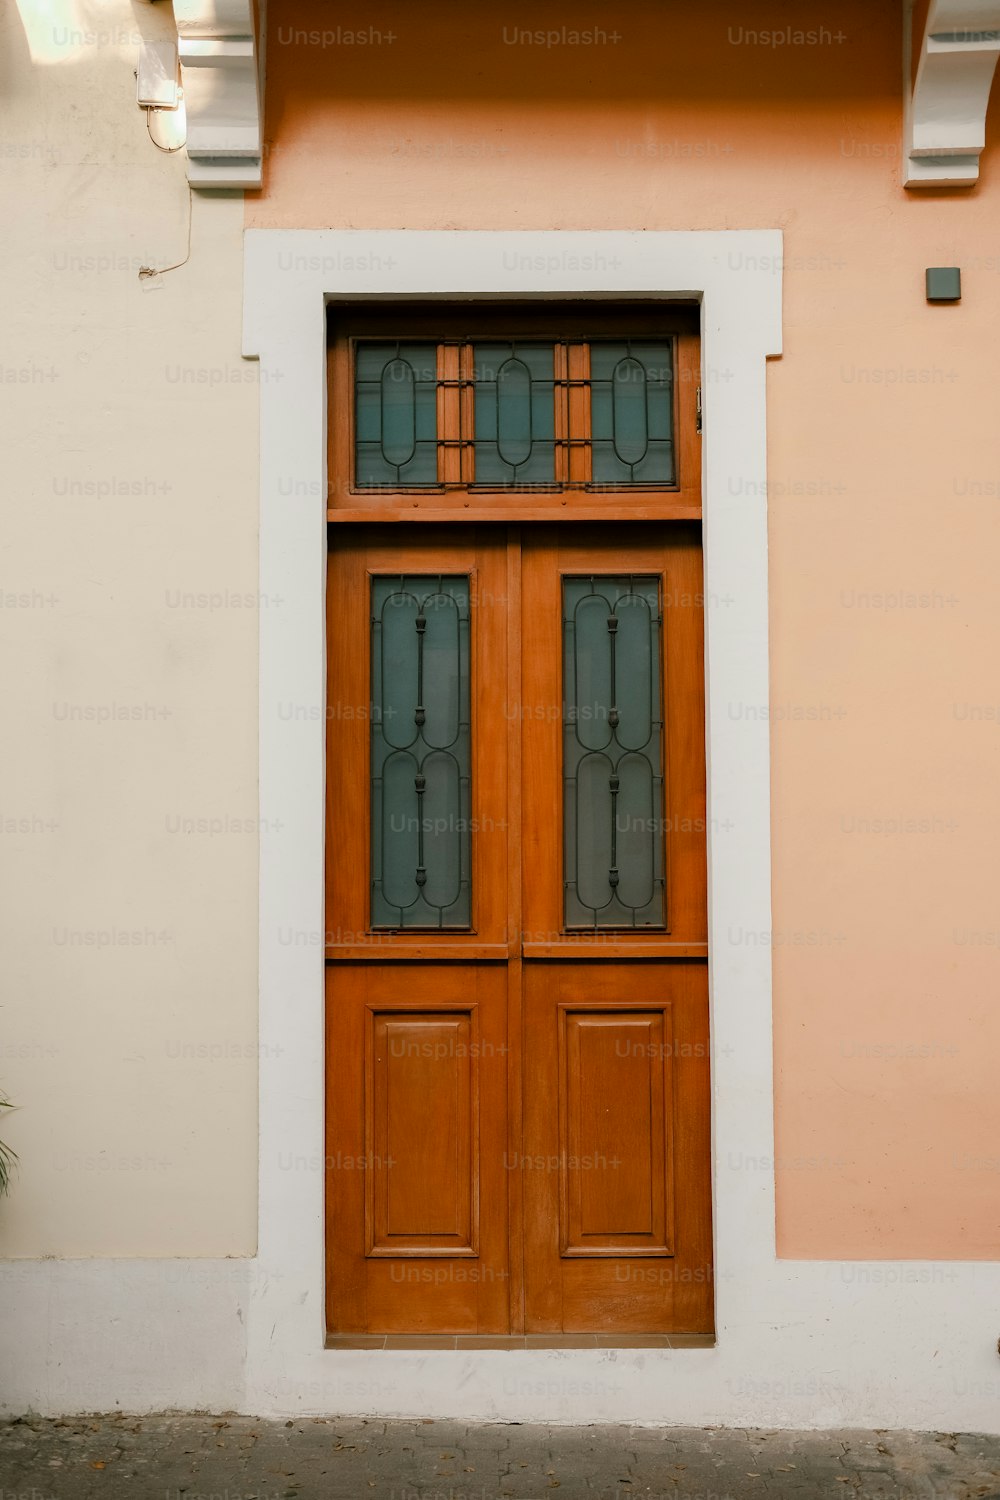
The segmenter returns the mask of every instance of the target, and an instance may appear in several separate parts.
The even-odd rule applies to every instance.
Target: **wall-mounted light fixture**
[[[176,40],[144,41],[140,45],[136,75],[137,83],[137,102],[141,107],[171,109],[176,108],[179,85],[178,51]]]
[[[183,90],[180,84],[178,47],[175,39],[141,42],[136,72],[137,104],[146,110],[147,127],[151,140],[161,150],[172,154],[185,145],[187,130]]]
[[[262,183],[263,34],[266,23],[266,0],[173,0],[172,6],[149,0],[153,10],[162,12],[171,36],[142,44],[137,72],[138,102],[146,111],[150,138],[163,150],[172,151],[187,147],[187,173],[190,186],[217,191],[255,189]]]

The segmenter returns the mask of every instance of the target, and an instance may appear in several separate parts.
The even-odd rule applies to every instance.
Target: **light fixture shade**
[[[178,52],[176,40],[170,39],[153,41],[144,41],[140,44],[136,76],[137,84],[137,104],[143,107],[170,110],[178,106]]]

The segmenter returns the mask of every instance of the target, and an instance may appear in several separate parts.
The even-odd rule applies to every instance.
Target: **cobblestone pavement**
[[[27,1418],[0,1425],[0,1500],[139,1500],[152,1496],[164,1500],[365,1500],[551,1500],[557,1489],[566,1500],[620,1500],[638,1496],[648,1500],[746,1500],[750,1497],[840,1497],[855,1500],[1000,1500],[1000,1437],[841,1430],[821,1433],[595,1426],[573,1428],[430,1421],[390,1422],[315,1418],[277,1424],[244,1417],[110,1417]]]

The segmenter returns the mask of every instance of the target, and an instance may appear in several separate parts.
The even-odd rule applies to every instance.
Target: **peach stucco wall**
[[[774,945],[778,1240],[783,1256],[987,1258],[1000,1253],[1000,1091],[995,1083],[1000,1036],[1000,588],[1000,484],[996,371],[1000,301],[1000,139],[988,143],[981,184],[974,191],[908,193],[900,187],[901,9],[897,4],[691,6],[627,0],[601,9],[526,3],[497,9],[449,0],[355,8],[299,0],[294,27],[272,10],[268,54],[266,190],[247,201],[251,226],[467,228],[783,228],[786,237],[785,356],[769,368],[774,933],[723,932],[720,942]],[[933,308],[924,303],[923,268],[939,263],[963,267],[963,304]],[[590,44],[526,42],[517,32],[597,28]],[[814,32],[812,40],[769,46],[751,33],[791,27]],[[733,716],[759,714],[761,705],[732,703]]]

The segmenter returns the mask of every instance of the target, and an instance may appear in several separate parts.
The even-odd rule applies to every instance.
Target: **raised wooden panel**
[[[329,1332],[337,1334],[507,1333],[511,1331],[507,1201],[508,1082],[507,965],[424,962],[342,962],[327,966],[327,1303]]]
[[[669,1006],[651,1011],[604,1011],[564,1007],[559,1007],[560,1181],[560,1252],[564,1256],[671,1255],[672,1153],[671,1020]]]
[[[710,1333],[713,1326],[713,1291],[707,966],[702,960],[543,961],[525,964],[523,1039],[524,1221],[525,1259],[525,1331],[531,1333]]]
[[[366,1243],[368,1256],[431,1255],[476,1255],[478,1243],[479,1161],[478,1126],[479,1119],[477,1017],[475,1009],[460,1013],[368,1012],[366,1046],[366,1152],[369,1163],[366,1208]]]

